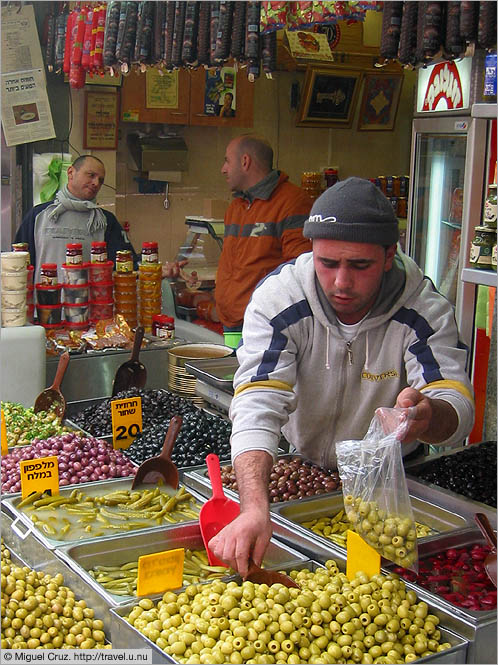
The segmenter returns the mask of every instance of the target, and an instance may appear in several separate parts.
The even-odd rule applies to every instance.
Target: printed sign
[[[380,554],[367,543],[355,532],[347,530],[347,558],[346,575],[350,581],[355,578],[356,573],[360,571],[364,572],[367,576],[371,577],[380,573],[380,563],[381,561]]]
[[[59,484],[58,461],[57,456],[51,456],[42,458],[20,461],[21,493],[23,499],[34,492],[45,493],[52,495],[59,494]]]
[[[146,555],[139,557],[138,562],[137,596],[142,596],[155,593],[161,593],[167,590],[181,587],[183,582],[184,552],[184,548],[177,549]]]
[[[445,61],[425,68],[421,68],[418,72],[417,93],[417,112],[443,112],[461,110],[469,108],[470,98],[471,58],[466,58],[457,62]]]
[[[2,409],[1,412],[1,455],[3,456],[8,454],[8,446],[6,428],[5,419],[4,414]]]
[[[146,71],[146,108],[178,108],[178,71],[170,72],[162,72],[156,68],[150,66]]]
[[[113,436],[113,448],[128,448],[131,444],[136,436],[142,431],[142,398],[137,396],[132,398],[115,400],[111,401],[112,432]]]

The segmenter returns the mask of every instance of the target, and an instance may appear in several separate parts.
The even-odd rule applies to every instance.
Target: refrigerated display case
[[[471,268],[470,250],[476,227],[482,224],[485,201],[489,184],[495,177],[496,149],[496,104],[482,103],[481,57],[465,58],[459,63],[444,62],[419,70],[416,107],[412,127],[410,181],[406,251],[418,264],[439,290],[454,305],[461,338],[470,349],[469,370],[476,393],[476,422],[475,441],[481,440],[483,411],[486,400],[486,380],[489,352],[489,324],[487,346],[483,346],[479,329],[483,322],[482,310],[486,308],[485,321],[490,321],[490,308],[497,282],[496,271]],[[483,293],[481,287],[488,287],[494,291]]]

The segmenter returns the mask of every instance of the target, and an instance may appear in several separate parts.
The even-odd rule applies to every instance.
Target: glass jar
[[[152,316],[152,334],[157,337],[164,339],[173,339],[175,334],[175,327],[174,318],[161,314],[157,314]]]
[[[57,276],[57,264],[53,263],[45,263],[41,265],[40,274],[40,284],[49,285],[57,285],[58,281]]]
[[[116,252],[116,272],[130,273],[133,272],[133,258],[131,250],[122,250]]]
[[[472,241],[469,260],[472,267],[480,269],[492,269],[492,260],[493,246],[496,245],[496,230],[483,226],[476,226],[474,239]]]
[[[142,247],[142,253],[141,257],[142,259],[142,263],[158,263],[159,258],[158,257],[158,242],[143,242]]]
[[[488,227],[496,229],[497,225],[497,184],[495,183],[489,184],[488,193],[484,206],[483,224]]]
[[[66,246],[66,265],[77,265],[83,263],[83,251],[81,243],[68,243]]]
[[[24,252],[28,252],[29,248],[28,243],[21,242],[19,243],[13,243],[12,246],[12,251],[15,252],[19,252],[23,251]]]
[[[91,263],[103,263],[107,262],[107,243],[104,241],[96,241],[91,243]]]

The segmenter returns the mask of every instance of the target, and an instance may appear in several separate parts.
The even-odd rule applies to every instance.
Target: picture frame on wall
[[[350,127],[352,123],[354,112],[363,74],[360,70],[346,69],[341,69],[330,67],[307,66],[302,96],[296,126],[321,127]]]
[[[357,131],[392,131],[394,128],[403,80],[403,73],[378,72],[365,74],[362,98],[358,119]]]
[[[107,150],[116,150],[118,142],[119,98],[118,92],[106,92],[94,90],[85,92],[85,103],[84,126],[83,147],[86,149]]]

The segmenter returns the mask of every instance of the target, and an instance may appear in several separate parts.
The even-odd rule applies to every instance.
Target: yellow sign
[[[51,495],[59,494],[59,484],[58,461],[57,455],[48,457],[20,461],[21,493],[23,499],[35,492],[43,493],[47,493]]]
[[[355,532],[347,530],[347,561],[346,574],[349,580],[354,579],[356,573],[360,571],[364,572],[369,577],[380,573],[380,554],[367,543]]]
[[[126,449],[130,446],[134,439],[142,430],[142,398],[137,396],[132,398],[115,400],[111,401],[112,432],[113,436],[113,447]]]
[[[156,593],[161,593],[169,589],[173,589],[181,587],[183,583],[184,548],[179,548],[173,550],[165,551],[139,557],[138,562],[137,596],[143,596]]]
[[[179,103],[178,98],[178,71],[170,72],[161,72],[156,68],[152,67],[148,67],[146,71],[146,108],[178,108]]]
[[[8,447],[6,427],[4,413],[1,409],[1,455],[3,456],[8,454]]]

